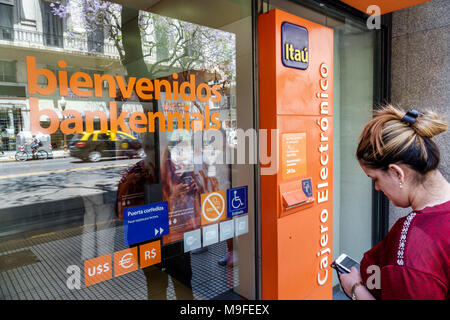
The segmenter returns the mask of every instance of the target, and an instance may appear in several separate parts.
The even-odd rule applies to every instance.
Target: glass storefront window
[[[14,61],[14,74],[0,92],[0,125],[6,132],[1,141],[11,141],[8,157],[0,159],[0,295],[2,299],[192,299],[255,298],[254,188],[253,165],[234,164],[236,128],[248,129],[253,127],[252,44],[251,2],[226,0],[216,1],[206,9],[202,1],[160,1],[149,8],[131,8],[127,1],[114,2],[77,0],[59,1],[31,0],[14,3],[11,7],[29,5],[20,16],[9,15],[14,37],[0,39],[0,61]]]

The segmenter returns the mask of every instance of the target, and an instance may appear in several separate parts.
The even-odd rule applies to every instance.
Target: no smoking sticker
[[[225,190],[219,190],[221,191],[216,191],[204,194],[201,195],[201,217],[202,225],[213,223],[224,220],[226,217],[226,194]]]

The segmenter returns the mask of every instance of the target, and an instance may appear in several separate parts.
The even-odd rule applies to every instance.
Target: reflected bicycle
[[[33,159],[44,160],[48,158],[48,152],[44,150],[39,150],[34,153],[26,151],[27,150],[24,150],[16,152],[15,157],[16,161],[26,161],[29,159]]]

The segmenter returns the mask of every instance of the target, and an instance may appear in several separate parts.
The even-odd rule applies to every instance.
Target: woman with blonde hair
[[[375,189],[382,191],[395,206],[404,208],[411,207],[412,212],[397,221],[384,239],[372,249],[365,253],[361,262],[360,273],[353,267],[350,273],[340,275],[342,285],[346,293],[356,299],[450,299],[450,184],[439,171],[440,152],[432,138],[437,135],[446,131],[449,126],[436,113],[430,112],[421,113],[412,109],[406,112],[389,104],[375,112],[374,118],[366,124],[359,139],[356,155],[362,170],[374,181]],[[368,289],[365,285],[373,276],[373,270],[380,270],[380,288]],[[379,268],[368,268],[375,265]]]

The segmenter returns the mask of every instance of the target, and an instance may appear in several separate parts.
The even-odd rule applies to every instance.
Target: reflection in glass
[[[236,128],[236,34],[157,14],[128,8],[115,3],[83,0],[55,1],[27,0],[16,5],[32,2],[40,3],[41,17],[32,19],[32,15],[16,17],[2,10],[0,30],[8,46],[0,46],[0,78],[12,84],[6,93],[15,99],[0,106],[0,123],[3,145],[13,152],[20,150],[21,141],[16,147],[17,138],[31,133],[30,98],[36,98],[39,110],[53,110],[61,126],[62,121],[72,120],[67,129],[74,130],[68,135],[59,128],[46,137],[45,146],[53,156],[45,160],[27,161],[27,166],[14,162],[0,163],[1,174],[9,176],[0,180],[1,188],[9,192],[0,195],[0,213],[5,222],[0,228],[0,254],[13,254],[12,250],[30,250],[32,259],[24,266],[9,265],[8,270],[0,270],[1,283],[17,286],[6,273],[25,271],[31,278],[35,274],[49,275],[42,287],[54,286],[61,290],[58,297],[66,299],[118,298],[161,299],[209,299],[235,288],[237,284],[237,266],[233,261],[233,238],[193,250],[186,250],[183,236],[190,231],[202,231],[201,212],[201,195],[232,187],[231,166],[219,162],[229,147],[226,143]],[[160,201],[169,202],[170,234],[131,246],[138,247],[154,241],[161,241],[162,259],[160,263],[87,287],[83,286],[84,261],[125,249],[123,209]],[[35,58],[36,70],[47,70],[57,78],[57,85],[50,94],[30,93],[28,84],[27,55]],[[111,101],[117,104],[117,114],[125,114],[124,123],[129,129],[133,114],[163,113],[164,118],[156,118],[153,132],[149,123],[135,125],[142,130],[111,129]],[[70,265],[81,269],[81,290],[69,288],[64,280],[69,277]],[[91,79],[92,84],[72,91],[71,78],[81,72]],[[148,96],[143,96],[136,86],[137,80],[146,78],[156,86],[157,80],[161,84],[159,90],[142,91]],[[216,126],[224,137],[224,144],[219,148],[215,140],[207,137],[206,125]],[[31,296],[19,296],[20,292],[8,292],[6,298],[43,298],[30,283],[26,290]],[[172,120],[173,132],[158,130],[162,121],[169,128],[167,114],[179,112],[184,118]],[[48,77],[39,74],[35,83],[42,90],[52,85]],[[70,110],[81,113],[83,132],[74,131],[76,114]],[[49,128],[53,120],[43,115],[38,121],[41,128]],[[64,72],[67,76],[66,92],[60,77]],[[233,23],[234,19],[224,23],[224,30]],[[186,127],[184,122],[186,116],[191,120]],[[180,88],[183,82],[194,84]],[[79,93],[91,93],[87,98]],[[224,216],[222,221],[234,221]],[[215,112],[218,118],[210,119]]]

